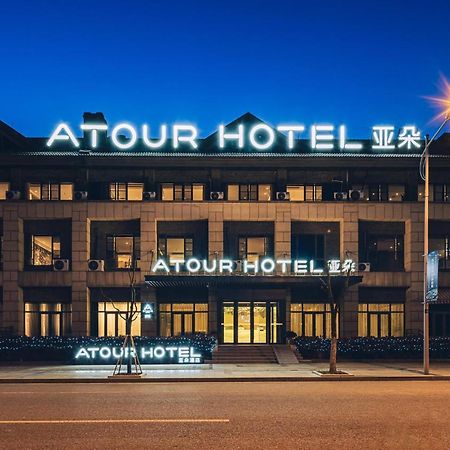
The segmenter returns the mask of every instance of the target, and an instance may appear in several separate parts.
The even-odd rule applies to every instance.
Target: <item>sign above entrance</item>
[[[298,259],[280,259],[264,258],[260,260],[252,261],[247,260],[235,261],[228,259],[219,259],[209,260],[203,259],[191,258],[187,260],[171,260],[170,263],[164,259],[158,259],[151,269],[151,273],[174,274],[185,272],[193,274],[212,275],[243,274],[245,275],[268,274],[273,274],[277,273],[299,275],[321,275],[327,271],[314,260]],[[335,259],[327,261],[329,275],[337,275],[356,272],[356,265],[353,260],[349,259],[342,261]]]
[[[347,139],[347,125],[319,124],[314,124],[308,127],[300,123],[292,124],[280,124],[273,127],[261,122],[248,126],[241,124],[232,127],[221,125],[217,128],[215,145],[218,150],[237,149],[249,149],[256,152],[269,151],[275,146],[286,152],[293,151],[300,140],[307,140],[312,151],[358,151],[363,149],[363,143]],[[199,147],[199,131],[197,127],[188,123],[163,124],[159,126],[157,138],[151,137],[153,129],[147,123],[139,127],[126,122],[122,122],[109,129],[106,123],[86,123],[79,125],[85,136],[83,143],[84,147],[88,149],[95,149],[99,146],[100,136],[105,136],[110,130],[110,145],[117,150],[131,150],[137,146],[151,151],[166,150],[170,148],[175,151],[185,150],[196,151]],[[392,151],[396,149],[411,150],[420,149],[422,145],[421,132],[413,125],[405,125],[398,130],[392,125],[375,125],[371,131],[370,146],[372,150]],[[47,146],[51,147],[58,142],[68,143],[75,148],[80,148],[80,139],[76,137],[74,132],[68,123],[59,123],[47,141]]]

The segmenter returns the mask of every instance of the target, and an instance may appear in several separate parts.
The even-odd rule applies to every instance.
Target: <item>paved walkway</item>
[[[305,363],[295,364],[212,364],[184,366],[174,365],[154,366],[144,365],[142,381],[247,381],[256,380],[317,381],[330,378],[329,374],[322,377],[318,372],[327,370],[327,363]],[[64,382],[100,382],[107,381],[113,370],[113,366],[83,366],[29,365],[13,366],[1,365],[0,370],[0,383],[23,382],[43,382],[47,381]],[[450,362],[431,364],[430,376],[424,376],[421,372],[421,362],[406,362],[344,362],[337,365],[339,369],[350,374],[341,376],[330,376],[334,379],[373,380],[403,379],[407,380],[420,379],[450,379]]]

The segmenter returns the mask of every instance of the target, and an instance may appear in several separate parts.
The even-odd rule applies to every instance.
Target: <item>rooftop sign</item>
[[[315,124],[308,127],[302,124],[280,124],[274,127],[261,123],[248,125],[240,124],[233,126],[220,125],[216,133],[216,145],[218,149],[249,149],[256,152],[270,151],[275,145],[280,146],[287,152],[294,150],[299,140],[306,140],[311,150],[320,151],[357,151],[363,149],[363,143],[347,139],[347,129],[345,125],[336,126],[332,124]],[[147,124],[137,127],[129,123],[122,122],[116,125],[110,130],[106,123],[85,123],[80,126],[86,137],[83,144],[89,148],[94,149],[98,147],[100,134],[105,135],[110,131],[110,142],[113,148],[120,150],[133,150],[138,143],[149,150],[154,150],[172,148],[175,152],[180,149],[194,151],[198,149],[199,135],[198,128],[191,124],[176,123],[170,126],[166,124],[160,125],[157,138],[151,138],[152,129]],[[413,125],[406,125],[399,129],[396,136],[394,125],[377,125],[372,127],[372,135],[370,139],[370,148],[376,151],[380,150],[391,151],[397,149],[409,150],[418,149],[422,146],[420,131]],[[67,123],[60,123],[53,132],[47,142],[47,146],[51,147],[57,142],[65,142],[74,148],[80,148],[80,141]]]

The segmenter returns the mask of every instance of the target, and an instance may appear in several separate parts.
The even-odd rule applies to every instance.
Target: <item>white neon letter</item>
[[[98,131],[106,131],[109,127],[105,124],[99,124],[85,123],[80,125],[80,129],[87,131],[91,131],[91,144],[92,148],[96,148],[98,143]]]
[[[238,146],[239,148],[243,148],[244,144],[244,127],[241,123],[239,126],[238,124],[238,129],[237,133],[225,133],[225,129],[224,125],[220,125],[219,128],[219,147],[224,149],[225,145],[225,139],[233,139],[238,140]]]
[[[295,260],[294,263],[294,272],[297,273],[307,273],[307,261],[305,260]]]
[[[273,273],[275,269],[275,263],[273,259],[269,258],[266,258],[262,260],[260,265],[261,269],[264,273]]]
[[[191,273],[195,273],[199,271],[201,267],[201,264],[199,260],[195,258],[191,258],[186,262],[186,266],[187,270]]]
[[[197,135],[198,133],[197,128],[192,125],[177,124],[173,126],[173,147],[178,149],[179,143],[184,142],[188,142],[191,144],[192,148],[197,149],[198,146],[196,142]],[[180,132],[184,132],[182,131],[186,131],[191,134],[187,136],[180,136]]]
[[[125,123],[120,123],[114,127],[111,134],[111,138],[115,146],[121,149],[128,149],[135,145],[137,138],[137,134],[136,130],[132,125]],[[118,137],[119,133],[124,130],[128,131],[130,134],[130,138],[128,142],[119,142]]]
[[[339,128],[339,145],[341,150],[358,150],[362,149],[362,144],[360,143],[347,143],[346,140],[346,129],[345,125],[341,125]]]
[[[291,260],[284,259],[282,260],[277,260],[276,263],[281,265],[281,269],[282,273],[286,273],[287,271],[288,265],[291,264]]]
[[[294,146],[294,133],[296,132],[300,133],[304,131],[305,127],[302,125],[281,125],[277,127],[277,130],[281,132],[287,132],[288,136],[288,148],[293,150]]]
[[[65,141],[70,140],[75,147],[79,147],[79,143],[77,139],[75,137],[69,126],[65,123],[60,123],[57,127],[52,134],[48,141],[46,145],[50,148],[55,140],[60,140]],[[60,134],[63,130],[65,134]]]
[[[265,124],[259,124],[252,127],[249,134],[249,138],[251,143],[253,147],[259,150],[264,150],[269,148],[273,145],[275,138],[274,132],[272,128]],[[267,135],[267,141],[262,144],[255,139],[256,135],[259,131],[264,131]]]
[[[254,263],[249,262],[248,260],[244,260],[244,273],[248,273],[250,268],[252,270],[253,270],[255,274],[257,273],[259,269],[259,267],[258,269],[259,264],[257,259]]]
[[[230,273],[234,272],[233,271],[233,261],[229,259],[223,259],[219,260],[219,269],[220,273],[227,271]]]
[[[156,272],[160,270],[164,270],[167,273],[171,272],[170,271],[169,267],[163,259],[158,259],[154,266],[153,267],[152,272],[156,273]]]
[[[144,144],[150,148],[159,148],[163,146],[166,142],[167,140],[167,125],[163,124],[160,128],[160,136],[159,140],[153,141],[150,139],[149,132],[149,127],[146,123],[142,126],[143,140]]]
[[[332,142],[334,138],[332,134],[334,127],[333,125],[313,125],[311,128],[311,146],[313,149],[324,150],[331,150],[334,146]],[[320,133],[326,133],[324,134],[318,134]]]

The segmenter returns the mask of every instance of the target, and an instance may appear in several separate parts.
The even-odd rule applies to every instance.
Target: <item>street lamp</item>
[[[429,147],[450,119],[448,110],[445,114],[444,120],[437,130],[431,138],[427,135],[425,139],[425,147],[422,153],[420,163],[420,177],[425,181],[424,204],[424,270],[423,274],[424,278],[423,307],[423,335],[424,339],[423,348],[423,371],[424,375],[429,375],[429,304],[426,297],[427,293],[427,269],[429,246],[429,235],[428,231],[429,227]]]

